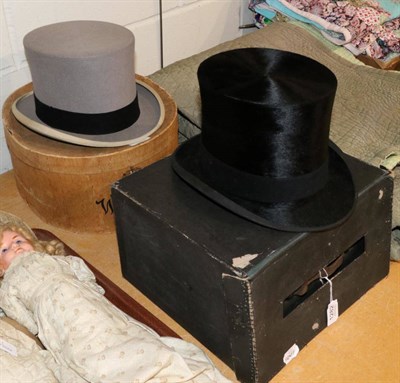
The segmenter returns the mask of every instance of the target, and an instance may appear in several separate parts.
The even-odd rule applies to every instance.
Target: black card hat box
[[[312,233],[279,231],[251,222],[208,199],[185,182],[172,170],[170,156],[113,184],[112,193],[123,276],[139,289],[235,371],[237,377],[241,382],[264,383],[273,377],[292,356],[327,326],[327,308],[330,301],[330,283],[322,277],[328,278],[332,284],[333,299],[338,301],[340,315],[388,273],[391,225],[391,210],[393,181],[387,173],[350,157],[345,159],[354,177],[354,184],[358,196],[353,213],[346,222],[332,229]]]

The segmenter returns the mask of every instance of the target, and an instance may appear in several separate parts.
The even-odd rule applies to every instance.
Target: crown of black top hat
[[[310,231],[327,229],[341,223],[350,215],[355,199],[354,186],[342,152],[329,141],[330,122],[337,84],[336,77],[328,68],[309,58],[289,52],[260,48],[246,48],[219,53],[207,59],[199,65],[198,74],[202,106],[202,134],[179,147],[174,156],[174,169],[190,184],[223,206],[244,217],[266,226],[283,230]]]

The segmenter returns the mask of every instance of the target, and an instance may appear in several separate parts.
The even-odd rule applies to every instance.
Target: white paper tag
[[[297,356],[300,350],[297,344],[293,344],[288,351],[284,354],[283,361],[286,365],[287,364]]]
[[[2,339],[0,339],[0,349],[1,349],[6,352],[14,356],[17,356],[17,348],[13,345],[6,341]]]
[[[339,315],[338,301],[335,299],[330,302],[327,309],[327,326],[329,326],[334,323],[338,319]]]

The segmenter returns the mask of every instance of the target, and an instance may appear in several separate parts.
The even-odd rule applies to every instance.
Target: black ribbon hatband
[[[54,128],[69,132],[82,134],[95,135],[114,133],[127,128],[136,122],[140,115],[140,110],[137,96],[130,104],[120,109],[109,112],[92,114],[71,112],[52,107],[42,102],[34,95],[36,114],[44,123]]]
[[[320,167],[308,173],[297,176],[285,178],[276,178],[252,174],[233,167],[221,161],[215,157],[202,145],[200,145],[200,164],[203,177],[209,185],[216,190],[223,191],[228,194],[249,200],[267,203],[296,201],[313,195],[323,188],[328,181],[329,175],[329,160],[325,161]]]

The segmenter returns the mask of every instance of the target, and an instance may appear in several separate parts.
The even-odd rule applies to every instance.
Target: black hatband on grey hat
[[[247,48],[218,53],[199,64],[198,75],[202,105],[202,133],[182,144],[176,151],[173,158],[173,167],[177,174],[193,187],[215,202],[243,217],[259,224],[279,230],[292,231],[319,231],[334,227],[345,221],[352,212],[356,195],[351,173],[346,163],[346,155],[329,140],[330,121],[337,83],[335,76],[328,68],[309,58],[289,52],[262,48]]]
[[[33,91],[24,95],[14,102],[12,109],[16,118],[27,127],[46,136],[63,141],[81,145],[107,147],[133,145],[145,140],[162,125],[164,117],[164,107],[161,98],[153,88],[144,82],[136,79],[134,65],[135,39],[133,33],[124,27],[107,22],[79,20],[57,23],[38,28],[25,35],[24,46],[32,77]]]

